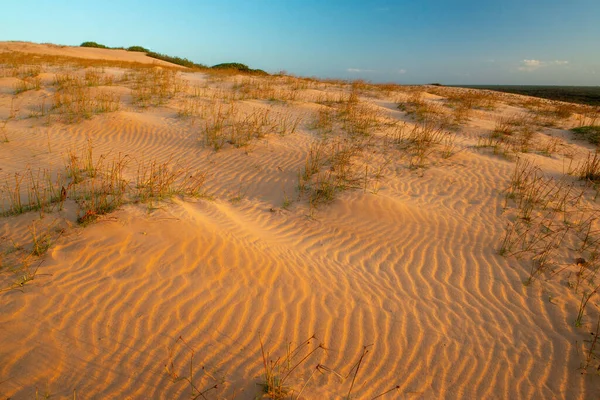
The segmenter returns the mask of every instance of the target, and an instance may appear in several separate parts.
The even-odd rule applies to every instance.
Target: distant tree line
[[[591,105],[592,106],[600,106],[600,86],[553,86],[531,85],[465,85],[461,87],[471,88],[493,90],[503,92],[523,95],[568,102]]]

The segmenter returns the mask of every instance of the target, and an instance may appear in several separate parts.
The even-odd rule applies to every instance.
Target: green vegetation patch
[[[223,63],[215,65],[211,67],[212,69],[235,70],[243,73],[247,73],[261,75],[268,75],[268,73],[263,70],[259,69],[250,69],[246,64],[231,62],[233,63]]]
[[[583,126],[581,127],[573,128],[572,130],[577,138],[584,139],[591,143],[596,145],[600,145],[600,126]]]
[[[208,67],[202,64],[198,64],[188,59],[179,57],[170,56],[163,54],[151,51],[143,46],[131,46],[127,48],[119,47],[110,47],[91,41],[86,41],[81,44],[80,47],[89,47],[107,49],[116,49],[125,50],[133,52],[141,52],[145,53],[149,57],[165,61],[178,65],[189,68],[196,68],[203,69]]]
[[[234,69],[245,72],[249,72],[251,70],[247,65],[240,63],[222,63],[213,66],[210,68],[217,69]]]
[[[136,52],[140,52],[149,53],[150,51],[150,50],[145,48],[141,46],[131,46],[126,49],[127,51]]]
[[[109,49],[109,47],[92,41],[86,41],[81,44],[80,47],[89,47],[96,48]]]
[[[149,57],[169,62],[175,64],[183,66],[189,68],[197,68],[202,69],[207,68],[206,65],[194,63],[194,62],[188,59],[179,57],[170,56],[156,52],[148,51],[146,55]]]

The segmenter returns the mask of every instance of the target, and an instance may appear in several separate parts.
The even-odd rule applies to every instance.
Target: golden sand
[[[42,64],[38,73],[41,87],[14,95],[15,87],[26,80],[22,66],[4,64],[0,78],[0,134],[0,169],[5,208],[9,203],[7,192],[16,173],[32,171],[64,172],[69,152],[80,157],[92,145],[94,160],[126,157],[125,178],[135,181],[139,166],[154,162],[206,175],[201,197],[176,196],[164,201],[132,201],[82,227],[75,221],[83,215],[72,185],[60,211],[31,212],[0,218],[5,288],[23,277],[7,272],[9,263],[25,259],[34,267],[42,262],[34,279],[15,289],[0,292],[0,396],[26,400],[47,394],[59,398],[98,399],[189,398],[192,388],[186,379],[173,383],[173,374],[189,378],[190,348],[194,350],[192,380],[199,389],[217,388],[204,394],[208,398],[252,399],[260,395],[264,374],[261,340],[272,361],[285,354],[286,348],[316,335],[310,346],[323,345],[287,377],[286,384],[305,399],[345,398],[355,377],[351,398],[369,399],[396,387],[380,399],[445,398],[488,399],[593,399],[600,393],[600,379],[591,372],[581,374],[589,338],[599,312],[598,298],[590,299],[581,328],[573,326],[582,293],[566,287],[578,269],[572,260],[581,255],[569,242],[553,251],[555,276],[547,272],[525,287],[532,258],[498,255],[511,214],[505,210],[505,193],[516,165],[514,156],[534,162],[546,175],[558,177],[585,158],[592,147],[584,141],[573,141],[568,128],[578,125],[577,114],[550,128],[536,125],[528,152],[496,154],[481,143],[501,118],[529,115],[520,96],[497,95],[493,109],[475,108],[451,135],[452,144],[441,142],[420,158],[394,139],[403,122],[405,136],[416,126],[415,118],[396,108],[398,103],[417,98],[453,118],[444,89],[428,87],[416,89],[358,87],[359,118],[374,118],[367,135],[343,136],[340,112],[352,89],[348,84],[275,77],[212,76],[203,72],[176,72],[183,89],[156,104],[136,97],[135,81],[124,68]],[[352,157],[354,180],[330,200],[309,204],[310,193],[302,195],[297,191],[310,149],[324,136],[341,147],[351,139],[362,146]],[[57,77],[66,73],[83,78],[91,71],[111,80],[88,88],[92,100],[101,92],[116,95],[118,110],[71,117],[49,107],[56,101]],[[224,140],[217,152],[204,135],[210,120],[233,105],[236,109],[227,117],[238,122],[264,116],[279,127],[235,146]],[[19,43],[0,43],[0,51],[162,64],[140,53]],[[44,255],[32,257],[32,225],[52,242]],[[331,110],[334,119],[332,133],[315,128],[320,109],[324,119]],[[557,148],[548,155],[539,150],[555,139]],[[340,172],[323,161],[322,175]],[[576,177],[569,178],[577,188],[583,187]],[[355,373],[365,345],[369,348]],[[325,192],[313,187],[313,198]],[[295,130],[284,124],[299,121]]]

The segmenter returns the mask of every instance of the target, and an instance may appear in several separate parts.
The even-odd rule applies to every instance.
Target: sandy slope
[[[125,50],[117,50],[85,47],[57,45],[49,44],[40,44],[29,42],[10,41],[12,42],[0,42],[0,53],[20,52],[34,55],[57,56],[62,56],[86,59],[98,59],[131,62],[169,66],[174,66],[173,64],[160,60],[148,57],[144,53],[138,52],[129,52]]]
[[[195,384],[207,388],[219,381],[219,388],[206,394],[207,398],[255,399],[263,371],[259,337],[275,358],[283,353],[288,343],[299,343],[314,334],[327,350],[318,352],[292,374],[289,383],[298,391],[308,380],[303,399],[343,398],[349,390],[351,378],[343,380],[332,373],[310,375],[318,363],[345,376],[359,359],[364,346],[370,346],[356,380],[352,398],[369,399],[398,385],[399,389],[380,398],[436,398],[499,399],[536,398],[593,399],[600,393],[600,379],[592,374],[580,374],[582,344],[599,309],[593,300],[583,328],[572,327],[579,297],[565,288],[562,280],[523,286],[529,263],[497,255],[506,223],[502,194],[516,163],[472,147],[481,133],[491,130],[498,115],[511,115],[513,106],[501,105],[494,111],[477,111],[457,134],[460,151],[449,159],[433,158],[426,168],[408,169],[402,151],[393,149],[372,157],[389,157],[379,184],[346,192],[312,212],[297,193],[298,174],[316,134],[308,125],[317,106],[309,98],[347,89],[326,85],[305,90],[298,100],[284,104],[253,100],[240,101],[241,110],[271,106],[272,111],[305,117],[297,132],[286,136],[269,135],[244,148],[227,147],[216,152],[197,141],[203,118],[194,121],[177,116],[178,99],[160,107],[140,108],[128,103],[130,90],[115,85],[108,89],[123,92],[121,110],[72,124],[27,117],[27,110],[55,90],[50,84],[39,91],[27,91],[17,96],[21,115],[7,124],[9,142],[0,144],[0,170],[7,178],[29,166],[61,170],[67,150],[92,140],[95,156],[125,154],[135,160],[173,160],[192,169],[208,171],[206,190],[212,198],[180,199],[155,204],[129,204],[86,227],[76,225],[77,205],[69,198],[63,211],[44,215],[38,226],[60,226],[64,229],[44,258],[37,278],[19,291],[0,292],[0,395],[14,399],[32,398],[36,390],[63,399],[76,391],[78,398],[189,398],[190,388],[184,381],[173,383],[165,370],[171,348],[177,373],[187,375],[190,353],[177,338],[182,337],[194,350]],[[11,243],[27,243],[30,223],[39,219],[37,212],[0,219],[5,253]],[[381,98],[363,97],[363,101],[394,119],[411,119],[394,107],[400,93]],[[9,116],[14,81],[1,77],[0,118]],[[528,155],[551,173],[562,173],[563,155],[547,157],[533,153]],[[189,75],[212,91],[231,88],[231,81],[214,81],[202,75]],[[563,143],[576,160],[588,152],[582,142]],[[32,44],[2,43],[0,48],[27,50]],[[287,196],[296,201],[287,209],[281,206]],[[88,48],[84,57],[106,56]],[[79,49],[50,48],[62,55]],[[566,248],[561,254],[568,260],[575,254]],[[432,95],[427,101],[439,101],[440,96]],[[566,130],[554,130],[568,138]]]

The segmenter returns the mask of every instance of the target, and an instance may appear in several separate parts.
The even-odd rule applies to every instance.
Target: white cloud
[[[397,73],[402,74],[408,73],[407,72],[407,70],[405,69],[401,69],[397,71]]]
[[[541,61],[532,59],[530,60],[526,60],[528,59],[524,60],[523,59],[523,63],[527,66],[532,67],[539,67],[542,63]]]
[[[532,59],[525,59],[521,61],[521,65],[518,69],[522,71],[532,72],[538,69],[554,65],[565,65],[569,64],[569,61],[564,60],[544,61]]]
[[[533,71],[540,68],[543,64],[540,60],[530,59],[524,59],[526,60],[522,60],[521,65],[518,70],[525,71]]]
[[[347,71],[353,73],[370,72],[375,72],[374,70],[366,69],[352,68],[348,68]]]

